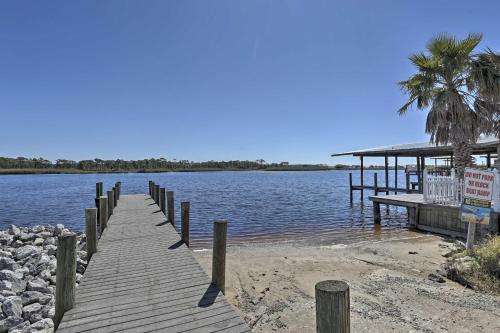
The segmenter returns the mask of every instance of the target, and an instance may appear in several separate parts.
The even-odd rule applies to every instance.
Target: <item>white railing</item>
[[[423,173],[423,198],[425,203],[429,203],[440,204],[450,206],[458,206],[462,203],[463,185],[463,181],[459,181],[455,176],[453,168],[450,176],[445,176],[429,175],[425,169]]]

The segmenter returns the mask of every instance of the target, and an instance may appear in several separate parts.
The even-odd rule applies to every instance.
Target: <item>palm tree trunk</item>
[[[465,168],[471,164],[472,158],[472,153],[470,145],[466,142],[460,142],[453,145],[454,149],[454,162],[457,176],[459,180],[464,180],[464,172]]]

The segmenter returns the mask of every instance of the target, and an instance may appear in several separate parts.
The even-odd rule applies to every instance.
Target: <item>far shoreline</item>
[[[0,169],[0,175],[25,175],[48,174],[108,174],[131,173],[158,173],[181,172],[202,172],[239,171],[266,171],[270,172],[283,171],[295,171],[299,172],[308,171],[359,171],[359,168],[340,168],[332,166],[318,166],[310,165],[312,166],[284,167],[254,168],[240,169],[242,168],[211,168],[181,169],[148,169],[126,170],[88,170],[90,171],[75,169]],[[371,168],[365,168],[365,170],[381,170],[380,166]],[[391,171],[394,168],[390,168]]]

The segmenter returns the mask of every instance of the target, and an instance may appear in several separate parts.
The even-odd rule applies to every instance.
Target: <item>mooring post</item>
[[[57,282],[56,286],[54,323],[56,330],[65,312],[73,308],[75,299],[76,269],[76,234],[67,234],[58,237],[56,258],[57,256],[56,278]]]
[[[224,295],[225,291],[225,274],[226,252],[227,225],[227,221],[214,221],[213,248],[212,276],[212,282]]]
[[[167,200],[168,216],[168,220],[175,228],[175,223],[174,204],[174,192],[172,191],[167,191]]]
[[[189,248],[189,220],[190,202],[181,202],[181,239]]]
[[[160,185],[155,185],[155,192],[154,194],[155,198],[154,196],[155,202],[158,206],[159,204],[159,191]]]
[[[373,205],[374,221],[375,224],[380,224],[381,222],[380,205],[380,203],[375,201],[373,201]]]
[[[352,178],[352,173],[349,173],[349,182],[350,198],[351,203],[353,200],[353,187],[352,189],[353,185]]]
[[[86,237],[87,257],[87,261],[89,261],[94,253],[97,252],[97,208],[85,208],[86,230]]]
[[[118,189],[116,186],[112,188],[113,194],[113,208],[117,206],[118,202]]]
[[[108,201],[107,197],[103,196],[100,197],[99,205],[99,209],[101,213],[99,218],[100,226],[100,233],[102,236],[102,234],[105,229],[107,225],[108,215]]]
[[[103,196],[103,182],[99,182],[99,197]]]
[[[108,207],[108,219],[110,218],[113,213],[113,207],[114,209],[113,203],[114,205],[113,191],[107,191]]]
[[[349,288],[348,284],[342,281],[330,280],[318,282],[315,286],[316,314],[316,333],[350,333],[350,301]]]
[[[96,194],[95,198],[98,199],[100,196],[100,184],[98,181],[96,184]]]
[[[374,194],[377,195],[378,195],[378,176],[376,172],[374,174]]]
[[[149,186],[149,193],[148,191],[149,195],[150,196],[152,197],[152,182],[150,179],[148,184]]]
[[[165,188],[160,188],[160,200],[159,198],[160,204],[160,209],[166,217],[166,195]]]

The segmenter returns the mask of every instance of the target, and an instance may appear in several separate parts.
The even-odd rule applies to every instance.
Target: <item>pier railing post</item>
[[[351,203],[353,200],[353,188],[352,173],[349,173],[349,184],[350,198]]]
[[[152,181],[150,180],[148,184],[149,184],[149,193],[148,191],[149,195],[150,196],[152,197]]]
[[[108,201],[107,197],[103,196],[100,197],[99,205],[99,209],[101,213],[99,218],[100,228],[100,234],[102,234],[105,229],[107,225],[108,215]]]
[[[110,218],[113,213],[113,207],[114,209],[113,203],[114,205],[113,191],[107,191],[108,207],[107,206],[108,212],[108,219]]]
[[[66,234],[58,237],[57,250],[57,257],[56,278],[57,282],[56,286],[55,305],[55,312],[54,321],[56,330],[65,312],[73,308],[75,300],[76,268],[76,234]]]
[[[316,333],[350,333],[350,301],[349,288],[348,284],[342,281],[330,280],[318,282],[315,286],[316,314]]]
[[[159,198],[160,204],[160,209],[166,217],[166,195],[165,188],[160,188],[160,200]]]
[[[154,188],[154,199],[156,204],[159,205],[159,191],[160,185],[155,185]]]
[[[374,194],[377,195],[378,195],[378,175],[375,171],[374,176]]]
[[[189,217],[190,211],[190,202],[181,202],[181,239],[189,248],[189,221],[190,215]]]
[[[100,196],[100,184],[98,181],[96,184],[96,194],[95,198],[98,199]]]
[[[225,291],[225,279],[226,249],[227,227],[227,221],[214,221],[213,251],[212,272],[212,282],[224,295]]]
[[[89,261],[94,253],[97,252],[97,208],[85,208],[86,230],[86,237],[87,257],[87,261]]]
[[[167,191],[167,200],[168,216],[168,220],[175,228],[175,223],[174,204],[174,192],[172,191]]]

